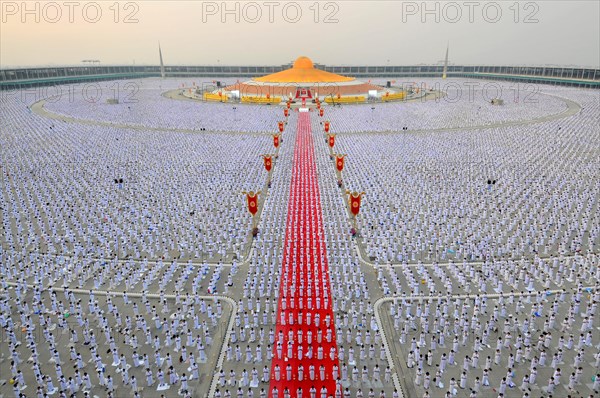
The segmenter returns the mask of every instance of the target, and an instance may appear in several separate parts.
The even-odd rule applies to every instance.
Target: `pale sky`
[[[27,1],[27,11],[20,1],[0,0],[0,67],[62,65],[80,65],[83,59],[97,59],[104,65],[158,65],[158,41],[160,41],[166,65],[281,65],[305,54],[316,62],[329,65],[396,65],[436,64],[443,60],[447,42],[450,42],[450,63],[468,65],[551,65],[600,67],[600,1],[561,0],[539,1],[459,1],[451,2],[393,1],[265,1],[247,2],[142,0],[129,2],[99,1],[73,1],[76,5],[71,7],[68,1]],[[233,12],[226,15],[224,5]]]

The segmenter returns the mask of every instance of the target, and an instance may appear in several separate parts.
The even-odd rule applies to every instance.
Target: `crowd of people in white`
[[[1,97],[0,279],[1,374],[11,378],[0,390],[19,397],[74,396],[191,396],[194,390],[212,383],[213,397],[267,398],[271,378],[297,379],[300,375],[271,369],[271,357],[277,354],[276,315],[295,141],[296,114],[290,117],[274,167],[254,242],[248,233],[251,225],[241,190],[262,190],[267,179],[259,154],[273,152],[271,137],[254,133],[275,131],[280,108],[199,103],[162,98],[162,90],[179,87],[180,81],[142,80],[137,103],[113,105],[68,99],[46,103],[48,110],[82,119],[162,128],[207,129],[201,134],[150,131],[48,120],[26,109],[37,98]],[[544,123],[477,130],[410,134],[402,131],[478,125],[542,117],[567,109],[562,100],[541,94],[536,104],[506,101],[504,107],[489,105],[481,98],[450,103],[423,102],[326,108],[325,118],[311,115],[330,276],[339,366],[335,371],[336,389],[323,396],[399,398],[392,374],[400,372],[405,396],[444,397],[484,397],[593,396],[600,392],[600,338],[598,328],[600,221],[598,217],[600,133],[598,92],[544,88],[550,94],[571,98],[584,108],[576,116]],[[328,118],[337,136],[334,151],[348,155],[340,189],[320,122]],[[357,220],[358,237],[353,239],[344,194],[345,188],[367,192]],[[303,379],[315,383],[315,398],[321,375],[318,369],[304,369]],[[381,329],[376,319],[375,301],[383,296],[395,298],[381,306]],[[225,293],[237,303],[233,314],[229,303],[207,297]],[[221,348],[225,353],[223,367],[214,367]],[[230,315],[234,326],[222,348]],[[396,134],[344,134],[393,130]],[[240,263],[251,243],[249,262]],[[215,130],[249,134],[217,134]]]
[[[397,132],[405,130],[424,130],[484,126],[502,122],[523,121],[560,113],[566,110],[567,106],[563,100],[545,95],[540,90],[539,86],[504,82],[488,82],[480,80],[454,79],[447,80],[437,79],[427,79],[414,85],[397,81],[396,85],[405,89],[413,87],[420,89],[419,93],[414,92],[409,98],[414,96],[417,100],[383,103],[376,102],[371,104],[350,109],[343,107],[327,107],[326,117],[332,123],[332,133],[343,133]],[[494,99],[502,99],[504,104],[498,107],[490,103]],[[436,91],[438,99],[430,99]]]
[[[203,88],[201,81],[170,79],[141,79],[130,81],[116,81],[73,85],[71,91],[60,92],[60,96],[55,99],[50,98],[45,104],[47,110],[57,114],[85,120],[94,120],[118,124],[165,129],[179,129],[214,132],[248,132],[259,133],[272,132],[275,110],[269,106],[258,107],[229,103],[219,103],[189,100],[185,101],[174,101],[163,93],[172,91],[172,97],[190,89]],[[118,105],[107,103],[107,99],[119,99]],[[214,84],[210,82],[204,88],[212,89]],[[47,90],[50,95],[55,91]]]
[[[600,163],[598,157],[598,115],[600,106],[594,94],[582,92],[578,99],[584,109],[574,117],[524,126],[491,128],[484,130],[409,134],[354,135],[349,140],[338,137],[336,151],[348,155],[344,177],[345,183],[368,193],[358,221],[368,255],[382,262],[446,261],[450,258],[476,260],[488,258],[520,258],[525,256],[597,252],[600,244],[600,218],[598,208],[600,186],[592,182],[599,178]],[[540,103],[556,101],[551,97],[539,95]],[[340,131],[332,121],[333,131]]]
[[[0,217],[1,221],[0,268],[2,291],[0,323],[6,344],[2,344],[2,375],[9,375],[16,396],[115,396],[116,387],[135,395],[153,396],[151,391],[174,391],[188,396],[208,372],[207,358],[216,357],[221,346],[212,344],[213,337],[223,338],[226,328],[219,320],[228,317],[231,309],[225,302],[201,298],[226,291],[238,269],[236,260],[248,254],[250,222],[241,190],[252,189],[266,182],[259,156],[271,142],[269,137],[252,135],[161,133],[63,122],[41,118],[26,107],[36,100],[29,95],[2,94]],[[10,388],[5,377],[1,390]]]
[[[398,298],[383,305],[389,316],[389,333],[401,343],[395,352],[412,372],[407,384],[425,397],[484,396],[512,397],[563,396],[595,396],[600,390],[600,350],[597,313],[600,264],[597,254],[600,241],[599,197],[598,185],[600,141],[598,92],[549,89],[550,93],[572,98],[583,107],[576,116],[537,124],[458,132],[347,135],[337,129],[336,152],[347,154],[343,181],[349,187],[366,191],[358,224],[367,259],[374,262],[383,294]],[[541,95],[540,102],[555,99]]]
[[[246,217],[241,191],[261,186],[264,182],[264,172],[259,161],[260,155],[270,143],[270,137],[264,136],[171,133],[167,138],[163,133],[74,124],[44,119],[27,111],[20,102],[4,99],[3,104],[4,123],[11,127],[0,136],[3,159],[0,194],[2,201],[3,249],[24,256],[33,253],[104,259],[120,258],[149,259],[191,259],[195,262],[243,257],[249,241],[250,220]]]

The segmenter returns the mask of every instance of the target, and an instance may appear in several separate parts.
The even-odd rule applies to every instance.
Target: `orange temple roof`
[[[272,74],[253,79],[255,81],[261,82],[284,83],[322,83],[347,82],[355,80],[354,78],[335,74],[321,70],[315,68],[311,59],[307,57],[301,56],[294,63],[292,68]]]

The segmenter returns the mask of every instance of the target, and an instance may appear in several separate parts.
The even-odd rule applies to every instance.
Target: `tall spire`
[[[449,45],[449,42],[448,41],[447,46],[446,53],[444,63],[442,77],[442,79],[446,79],[447,75],[448,63]]]
[[[160,68],[161,78],[165,79],[165,70],[163,60],[162,53],[160,45],[160,41],[159,44],[159,52],[160,64]]]

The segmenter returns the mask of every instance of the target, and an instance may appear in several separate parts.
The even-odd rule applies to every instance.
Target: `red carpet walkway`
[[[269,397],[284,398],[289,392],[289,397],[296,398],[300,389],[304,398],[311,398],[311,392],[315,392],[317,398],[321,398],[326,390],[326,398],[335,394],[335,381],[332,374],[333,366],[339,366],[333,313],[331,303],[330,279],[325,246],[322,213],[309,113],[300,113],[294,153],[293,167],[280,286],[280,291]]]

